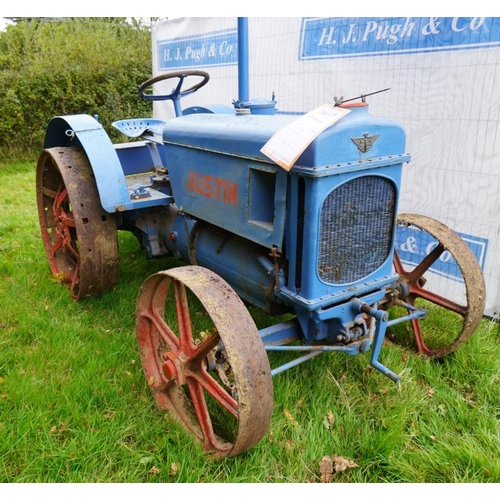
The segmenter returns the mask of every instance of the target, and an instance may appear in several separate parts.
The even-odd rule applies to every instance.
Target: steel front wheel
[[[265,434],[270,421],[273,404],[272,378],[268,359],[257,329],[248,311],[236,293],[217,274],[198,266],[187,266],[160,272],[147,279],[142,286],[137,303],[136,330],[143,369],[148,384],[161,408],[167,410],[198,439],[203,442],[204,450],[218,457],[238,455],[259,442]]]
[[[62,283],[69,284],[72,296],[76,300],[99,294],[114,287],[118,278],[118,243],[116,222],[114,216],[104,211],[101,205],[91,167],[83,150],[75,148],[50,148],[42,151],[38,159],[36,185],[38,214],[43,241],[53,276]]]
[[[470,248],[458,235],[445,225],[431,218],[416,214],[400,214],[398,218],[398,234],[394,262],[395,270],[400,278],[403,301],[412,306],[427,310],[427,317],[391,327],[388,332],[388,338],[398,343],[411,347],[421,354],[432,357],[442,357],[452,352],[472,336],[481,321],[484,311],[486,293],[484,279],[477,260]],[[391,316],[396,316],[405,309],[397,306],[390,309]]]

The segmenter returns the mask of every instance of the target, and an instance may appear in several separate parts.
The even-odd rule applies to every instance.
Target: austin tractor
[[[174,106],[175,117],[165,120],[145,118],[119,120],[113,124],[127,138],[115,145],[97,119],[89,115],[56,116],[50,120],[37,166],[36,188],[40,227],[52,274],[68,286],[75,301],[94,297],[113,288],[119,278],[118,231],[129,231],[136,237],[148,258],[172,257],[177,264],[146,278],[139,291],[136,306],[136,332],[143,372],[156,402],[200,441],[205,451],[219,457],[240,455],[262,439],[270,424],[273,405],[273,377],[321,354],[335,351],[354,356],[365,352],[373,368],[397,383],[400,377],[379,360],[382,347],[390,340],[415,349],[420,355],[439,358],[452,352],[475,332],[484,312],[485,286],[481,270],[469,246],[446,225],[421,214],[398,213],[403,167],[409,160],[404,129],[393,120],[371,116],[366,96],[347,100],[337,99],[327,108],[341,117],[310,140],[286,169],[266,153],[265,145],[306,118],[278,113],[275,100],[248,99],[246,84],[240,83],[240,95],[231,105],[182,108],[181,99],[206,85],[210,76],[203,71],[185,71],[161,74],[139,85],[139,95],[151,101],[172,101],[157,105]],[[438,330],[427,323],[429,314],[454,315],[454,328]],[[258,329],[249,309],[263,310],[271,325]],[[416,240],[426,242],[407,259],[400,250]],[[170,79],[174,89],[169,94],[155,93],[155,84]],[[438,271],[444,263],[453,267],[455,278],[450,282]],[[270,359],[284,359],[270,351],[286,352],[286,362],[273,367]],[[240,82],[247,80],[248,68],[240,64]],[[239,44],[243,47],[246,39],[240,34]]]

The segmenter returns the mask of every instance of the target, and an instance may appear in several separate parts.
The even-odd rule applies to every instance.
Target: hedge
[[[2,157],[13,156],[31,157],[42,148],[45,131],[48,122],[53,116],[86,113],[97,117],[113,140],[120,134],[110,125],[113,121],[126,118],[152,116],[152,103],[138,99],[137,88],[142,82],[151,77],[151,38],[148,26],[136,23],[132,24],[123,18],[69,18],[61,19],[25,18],[0,33],[0,89],[2,94],[0,100],[0,150]]]

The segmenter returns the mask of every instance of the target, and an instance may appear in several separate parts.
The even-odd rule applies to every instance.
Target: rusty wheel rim
[[[431,218],[416,214],[399,214],[397,223],[407,230],[427,233],[421,241],[432,241],[427,246],[428,251],[424,252],[420,249],[421,256],[412,264],[403,261],[396,249],[394,259],[394,266],[402,284],[408,293],[404,301],[411,305],[428,310],[428,315],[434,317],[420,320],[413,320],[404,326],[389,329],[388,338],[398,343],[410,346],[420,354],[431,357],[442,357],[454,351],[471,337],[476,330],[483,316],[485,303],[485,285],[483,276],[477,260],[471,250],[463,240],[447,226]],[[446,273],[444,262],[454,277],[454,281],[447,284],[439,276],[439,272]],[[405,333],[404,328],[409,335],[410,343]],[[392,315],[397,308],[391,308]]]
[[[148,383],[158,404],[166,410],[202,443],[205,451],[217,457],[232,456],[242,453],[262,439],[269,425],[273,403],[272,379],[268,358],[256,327],[245,306],[235,292],[217,274],[198,266],[185,266],[158,273],[147,279],[141,288],[137,303],[136,330],[143,369]]]
[[[52,273],[56,280],[68,285],[75,300],[97,295],[114,287],[118,277],[118,251],[117,228],[113,214],[108,214],[102,209],[91,167],[85,154],[81,149],[71,148],[52,148],[42,151],[38,159],[36,187],[39,221],[44,245]]]

